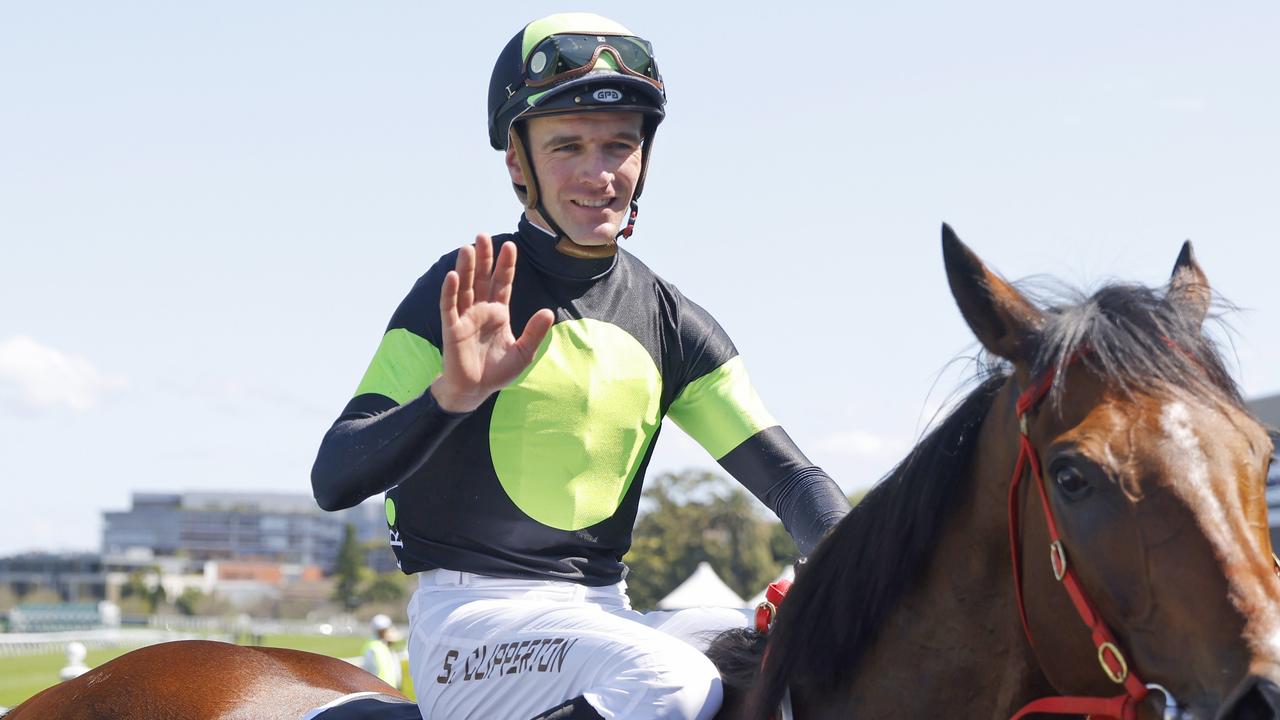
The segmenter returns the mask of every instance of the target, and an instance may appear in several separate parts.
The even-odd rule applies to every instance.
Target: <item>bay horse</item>
[[[738,631],[719,638],[710,651],[727,681],[722,718],[767,719],[787,694],[796,718],[1009,718],[1036,699],[1059,694],[1120,697],[1118,702],[1078,699],[1029,706],[1104,717],[1174,720],[1280,718],[1280,585],[1268,535],[1264,485],[1273,446],[1268,434],[1248,412],[1215,346],[1201,329],[1212,298],[1204,274],[1185,244],[1166,290],[1111,284],[1078,303],[1043,309],[994,273],[944,225],[943,256],[952,293],[975,337],[999,361],[981,372],[977,386],[835,529],[803,567],[769,635]],[[349,692],[394,692],[374,677],[339,660],[299,652],[190,641],[140,649],[29,699],[4,718],[231,719],[297,720],[308,710]]]
[[[1215,346],[1201,328],[1211,304],[1210,287],[1187,242],[1165,289],[1114,283],[1068,304],[1044,309],[990,269],[944,224],[943,251],[949,285],[963,317],[991,359],[980,370],[976,388],[861,501],[803,565],[769,635],[735,630],[719,638],[709,652],[726,680],[726,703],[717,717],[766,720],[788,693],[795,718],[1010,718],[1041,697],[1026,712],[1169,720],[1280,718],[1280,581],[1268,534],[1265,480],[1274,449],[1268,433],[1248,411]]]
[[[373,692],[409,700],[371,674],[338,658],[279,648],[245,647],[219,642],[193,640],[164,643],[134,650],[101,665],[79,677],[48,688],[10,710],[3,720],[301,720],[307,712],[350,693]]]

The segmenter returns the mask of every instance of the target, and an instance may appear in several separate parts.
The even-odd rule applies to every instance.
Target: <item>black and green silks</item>
[[[612,584],[622,578],[645,471],[664,416],[669,416],[750,491],[776,512],[805,554],[848,510],[849,504],[833,480],[807,460],[761,403],[732,342],[711,316],[627,252],[600,259],[571,258],[554,250],[554,239],[523,219],[516,234],[494,237],[495,248],[513,241],[519,250],[510,310],[513,333],[518,337],[532,314],[545,306],[555,312],[555,322],[531,365],[516,381],[464,416],[443,412],[426,389],[441,371],[439,293],[445,274],[455,266],[456,251],[440,259],[416,284],[397,310],[355,395],[323,440],[311,477],[315,496],[324,509],[343,509],[384,491],[392,546],[405,573],[442,568],[506,577],[568,579],[590,585]]]

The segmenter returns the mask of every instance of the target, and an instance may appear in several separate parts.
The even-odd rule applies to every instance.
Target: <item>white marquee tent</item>
[[[671,610],[699,607],[727,607],[740,608],[746,606],[743,600],[721,580],[709,564],[705,561],[700,563],[694,572],[664,598],[657,603],[658,609]]]

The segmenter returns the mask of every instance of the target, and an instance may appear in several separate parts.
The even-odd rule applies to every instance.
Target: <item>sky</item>
[[[310,492],[309,473],[320,438],[353,392],[399,299],[438,257],[481,233],[510,232],[521,210],[485,128],[485,90],[496,53],[526,22],[556,11],[589,10],[611,16],[653,42],[669,91],[668,115],[656,139],[637,229],[626,247],[717,317],[736,342],[763,400],[805,452],[849,491],[873,483],[899,459],[961,385],[976,345],[947,290],[938,235],[943,221],[1008,279],[1049,276],[1086,290],[1113,279],[1164,284],[1183,241],[1189,238],[1215,290],[1237,307],[1221,340],[1238,379],[1250,398],[1280,392],[1280,247],[1275,212],[1280,192],[1280,6],[1273,2],[879,3],[601,3],[573,8],[544,2],[232,2],[0,2],[0,484],[0,551],[97,549],[103,510],[127,509],[131,491],[236,490]],[[716,465],[668,422],[649,473]]]

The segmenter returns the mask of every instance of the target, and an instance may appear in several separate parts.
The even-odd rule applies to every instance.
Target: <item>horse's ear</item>
[[[987,268],[983,263],[958,237],[945,222],[942,228],[943,253],[950,288],[963,316],[977,338],[987,350],[996,355],[1016,363],[1031,363],[1035,352],[1038,333],[1044,321],[1044,314],[1012,286]]]
[[[1195,259],[1191,243],[1188,239],[1183,245],[1172,272],[1166,297],[1168,302],[1185,318],[1192,327],[1198,328],[1202,324],[1211,304],[1212,294],[1207,277]]]

